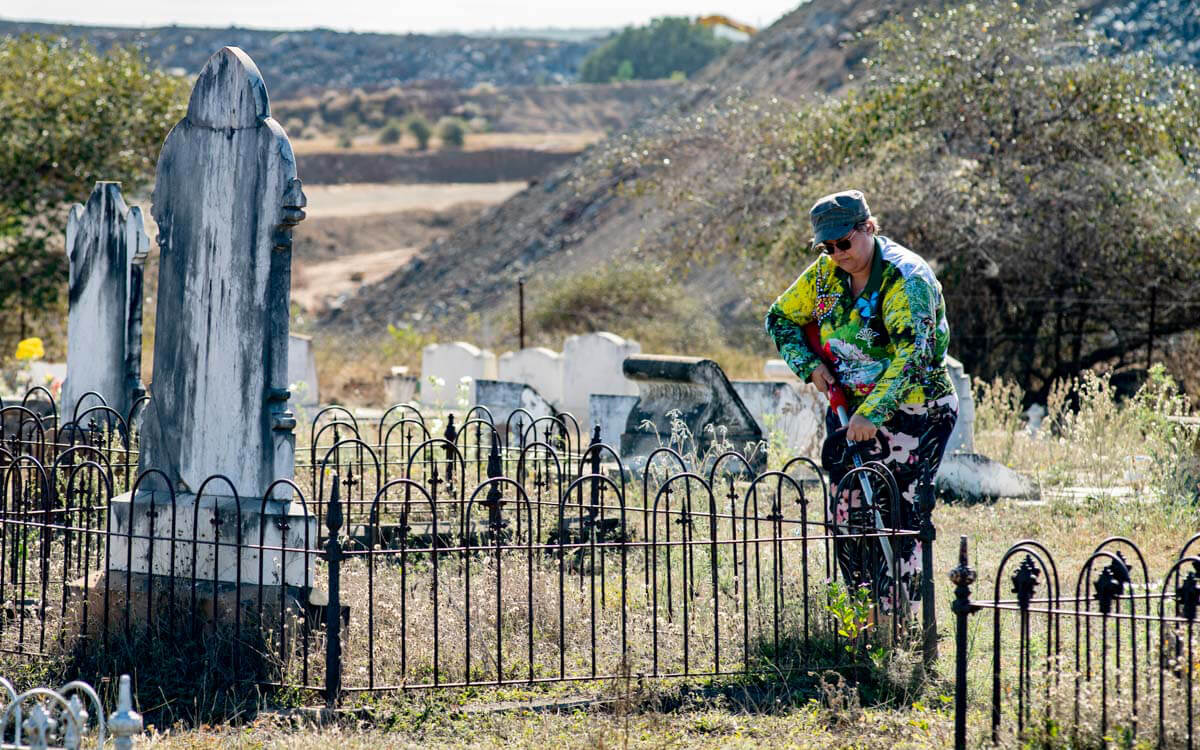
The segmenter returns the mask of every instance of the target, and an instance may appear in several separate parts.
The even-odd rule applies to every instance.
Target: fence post
[[[601,444],[600,425],[594,426],[594,432],[588,448],[590,452],[590,472],[594,475],[599,475],[601,464],[599,444]],[[591,513],[593,520],[599,512],[600,499],[599,497],[600,489],[600,483],[598,479],[592,479],[591,484],[590,498],[591,504]]]
[[[922,545],[922,616],[923,636],[922,649],[923,663],[927,671],[932,670],[936,664],[938,656],[938,633],[935,601],[933,545],[936,538],[936,531],[932,519],[933,504],[931,501],[928,508],[922,508],[919,538]],[[929,496],[933,497],[932,491]]]
[[[967,536],[963,534],[960,538],[959,563],[949,574],[951,582],[955,584],[955,599],[951,608],[956,615],[955,692],[955,750],[966,750],[967,691],[967,620],[969,615],[979,608],[970,603],[970,586],[976,579],[976,572],[968,565]]]
[[[328,708],[334,708],[341,699],[342,658],[340,636],[341,615],[340,596],[340,562],[342,558],[342,550],[339,534],[343,519],[340,505],[339,480],[336,471],[333,475],[333,485],[325,519],[329,534],[326,544],[329,590],[326,611],[327,642],[326,649],[326,704]]]

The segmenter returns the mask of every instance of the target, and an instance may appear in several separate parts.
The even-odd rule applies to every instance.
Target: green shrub
[[[530,318],[531,329],[540,337],[560,342],[563,336],[594,331],[611,331],[639,340],[644,350],[699,351],[710,350],[720,337],[716,319],[699,298],[691,295],[661,267],[648,264],[609,264],[530,291],[530,298],[535,300]]]
[[[444,117],[438,122],[437,129],[438,135],[443,147],[456,148],[460,148],[465,144],[466,125],[460,118],[454,117]]]
[[[417,142],[419,150],[425,150],[428,146],[429,141],[432,134],[432,129],[426,119],[420,113],[413,113],[406,119],[405,124],[406,129],[413,135]]]
[[[404,129],[403,124],[397,121],[393,120],[388,122],[380,132],[378,140],[380,144],[388,145],[397,144],[402,140]]]

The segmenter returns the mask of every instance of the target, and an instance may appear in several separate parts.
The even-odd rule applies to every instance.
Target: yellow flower
[[[36,337],[22,339],[18,344],[15,354],[15,358],[19,361],[41,359],[44,355],[43,343],[41,339]]]

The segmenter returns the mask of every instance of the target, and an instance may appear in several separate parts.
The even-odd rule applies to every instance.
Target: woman
[[[900,492],[899,515],[901,528],[920,530],[922,509],[933,510],[935,476],[957,416],[958,400],[944,363],[949,334],[941,288],[929,265],[914,253],[880,234],[861,191],[851,190],[824,196],[812,206],[813,246],[823,252],[771,306],[765,324],[790,369],[828,394],[830,385],[839,385],[849,401],[850,420],[844,429],[831,408],[826,417],[829,436],[822,458],[834,486],[854,464],[846,442],[866,443],[864,460],[882,460],[894,475]],[[884,612],[892,612],[893,574],[876,541],[846,541],[837,545],[838,563],[850,585],[871,585]],[[898,590],[902,611],[921,597],[921,541],[911,536],[895,538],[894,556],[899,572]],[[833,500],[832,517],[842,531],[875,526],[874,514],[865,507],[857,485]],[[819,356],[806,345],[804,325],[818,323],[823,353]],[[880,493],[878,499],[885,525],[892,524],[888,499]],[[835,363],[832,372],[821,359]]]

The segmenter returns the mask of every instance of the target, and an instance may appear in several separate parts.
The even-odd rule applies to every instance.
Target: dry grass
[[[1103,538],[1122,535],[1136,541],[1145,557],[1153,593],[1184,542],[1200,527],[1200,509],[1178,490],[1197,464],[1190,449],[1196,427],[1165,419],[1189,410],[1164,381],[1154,382],[1135,399],[1118,404],[1103,378],[1090,378],[1070,397],[1060,392],[1042,437],[1029,437],[1018,416],[1012,389],[999,383],[979,388],[977,445],[984,451],[1038,477],[1044,489],[1085,481],[1096,493],[1047,496],[1046,501],[941,506],[935,515],[939,534],[935,557],[938,620],[943,637],[936,678],[894,704],[880,705],[871,694],[786,680],[747,682],[731,679],[586,681],[537,687],[447,689],[371,697],[355,693],[347,702],[370,715],[361,721],[348,717],[321,728],[268,712],[245,727],[183,730],[150,741],[163,747],[314,746],[336,742],[346,746],[534,746],[551,742],[567,746],[744,746],[873,747],[885,742],[901,747],[944,747],[950,744],[953,644],[950,639],[952,589],[944,573],[955,565],[958,535],[966,535],[979,579],[973,588],[975,599],[992,599],[1000,557],[1012,542],[1029,537],[1048,543],[1068,594],[1081,565]],[[605,586],[568,566],[562,625],[558,617],[558,567],[554,557],[512,549],[502,555],[502,598],[495,597],[496,565],[490,554],[471,561],[471,679],[486,679],[496,674],[495,626],[501,626],[505,677],[520,680],[528,674],[527,627],[535,630],[534,677],[557,673],[559,634],[565,643],[568,674],[590,674],[592,584],[601,603],[597,621],[598,673],[620,674],[617,568],[606,568]],[[427,680],[432,673],[432,589],[427,555],[424,563],[411,562],[405,603],[408,633],[404,667],[400,663],[398,567],[380,558],[375,568],[375,684]],[[443,556],[439,584],[439,662],[460,680],[465,669],[466,583],[460,558]],[[991,613],[971,617],[968,638],[970,718],[972,737],[986,734],[991,686]],[[693,613],[692,664],[712,659],[712,643],[721,642],[724,656],[740,659],[741,626],[736,617],[725,621],[713,640],[706,553],[697,555],[698,607]],[[645,668],[653,608],[647,601],[637,556],[629,568],[631,673]],[[1072,646],[1067,645],[1068,667],[1052,692],[1054,745],[1069,737],[1074,695]],[[357,614],[347,635],[347,684],[360,686],[367,681],[367,623]],[[1155,455],[1157,468],[1133,479],[1134,491],[1119,497],[1099,491],[1131,486],[1120,466],[1125,451]],[[658,622],[663,669],[682,664],[681,620]],[[1096,682],[1081,692],[1081,746],[1098,745]],[[349,562],[343,580],[347,601],[365,600],[368,567],[362,558]],[[1017,618],[1007,614],[1002,622],[1006,694],[1011,701]],[[591,708],[534,714],[520,706],[578,697],[592,701]],[[1132,705],[1126,695],[1110,704],[1109,726],[1129,727]],[[1153,692],[1143,688],[1139,712],[1143,736],[1155,722]],[[1007,704],[1002,747],[1023,746],[1011,733],[1012,707]],[[797,602],[795,557],[788,557],[788,603]],[[725,598],[730,581],[720,578],[718,592],[723,613],[737,613],[736,603]],[[1183,705],[1179,682],[1168,675],[1169,705]],[[1177,739],[1181,713],[1169,715],[1167,734]],[[999,596],[1009,596],[1011,566],[1000,583]],[[533,616],[528,607],[528,572],[533,571]],[[1063,622],[1064,643],[1074,638],[1069,620]],[[1139,639],[1139,658],[1145,665],[1148,653]],[[1044,716],[1032,714],[1041,732]],[[310,666],[319,673],[319,656]]]

